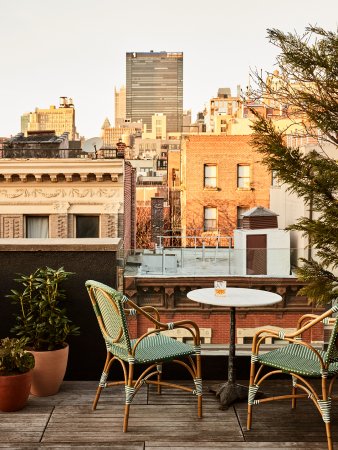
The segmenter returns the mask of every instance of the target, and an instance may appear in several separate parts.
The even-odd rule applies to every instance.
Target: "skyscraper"
[[[114,89],[115,109],[115,127],[117,127],[123,125],[126,118],[126,90],[125,86],[121,86],[120,89]]]
[[[156,113],[161,113],[165,115],[167,119],[167,132],[180,132],[182,124],[183,104],[183,53],[179,52],[171,53],[150,51],[152,52],[134,52],[126,53],[126,117],[133,122],[140,120],[150,129],[152,125],[152,121],[151,117]]]

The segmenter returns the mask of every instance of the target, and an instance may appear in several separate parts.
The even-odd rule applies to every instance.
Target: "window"
[[[240,188],[249,189],[250,187],[250,166],[248,165],[238,165],[237,174],[237,187]]]
[[[211,164],[205,164],[204,167],[204,188],[213,188],[213,189],[217,188],[217,165]]]
[[[80,216],[76,216],[76,237],[79,238],[98,238],[99,236],[99,216],[83,216],[78,215]]]
[[[239,206],[241,207],[237,207],[237,228],[242,228],[243,216],[243,214],[249,210],[249,208],[244,206],[245,207]]]
[[[217,208],[211,207],[205,207],[204,210],[204,231],[212,231],[217,230]]]
[[[26,216],[26,238],[48,238],[49,236],[49,217],[47,216]]]
[[[281,185],[281,182],[277,174],[277,171],[273,170],[272,169],[271,176],[272,174],[271,182],[271,186],[278,187],[282,186]]]

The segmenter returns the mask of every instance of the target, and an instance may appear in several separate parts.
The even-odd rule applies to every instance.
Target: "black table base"
[[[248,397],[248,387],[235,383],[228,381],[227,382],[213,385],[209,387],[209,391],[214,392],[218,398],[220,403],[220,409],[225,410],[234,403],[238,401],[247,401]]]

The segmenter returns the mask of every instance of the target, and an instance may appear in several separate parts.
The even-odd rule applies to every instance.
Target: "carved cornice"
[[[42,198],[46,199],[55,198],[77,198],[75,199],[84,198],[98,198],[120,199],[122,194],[119,189],[113,188],[109,189],[101,188],[57,188],[59,189],[51,188],[39,188],[29,187],[31,188],[0,189],[0,198],[14,199],[15,198]]]

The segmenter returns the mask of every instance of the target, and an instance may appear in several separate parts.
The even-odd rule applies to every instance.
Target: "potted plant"
[[[0,411],[8,412],[20,410],[26,405],[30,392],[32,369],[34,366],[34,357],[31,353],[26,351],[26,343],[24,339],[10,338],[0,339]]]
[[[16,323],[12,330],[18,336],[26,339],[28,349],[32,352],[35,358],[35,367],[32,373],[32,379],[31,394],[38,396],[48,396],[57,393],[65,375],[68,358],[68,345],[65,341],[69,335],[79,335],[79,328],[72,324],[63,305],[66,298],[64,291],[59,285],[73,273],[65,271],[63,267],[56,269],[48,267],[38,268],[38,269],[30,275],[21,275],[16,281],[21,284],[22,290],[12,290],[8,296],[15,303],[19,304],[19,312],[16,317]]]

